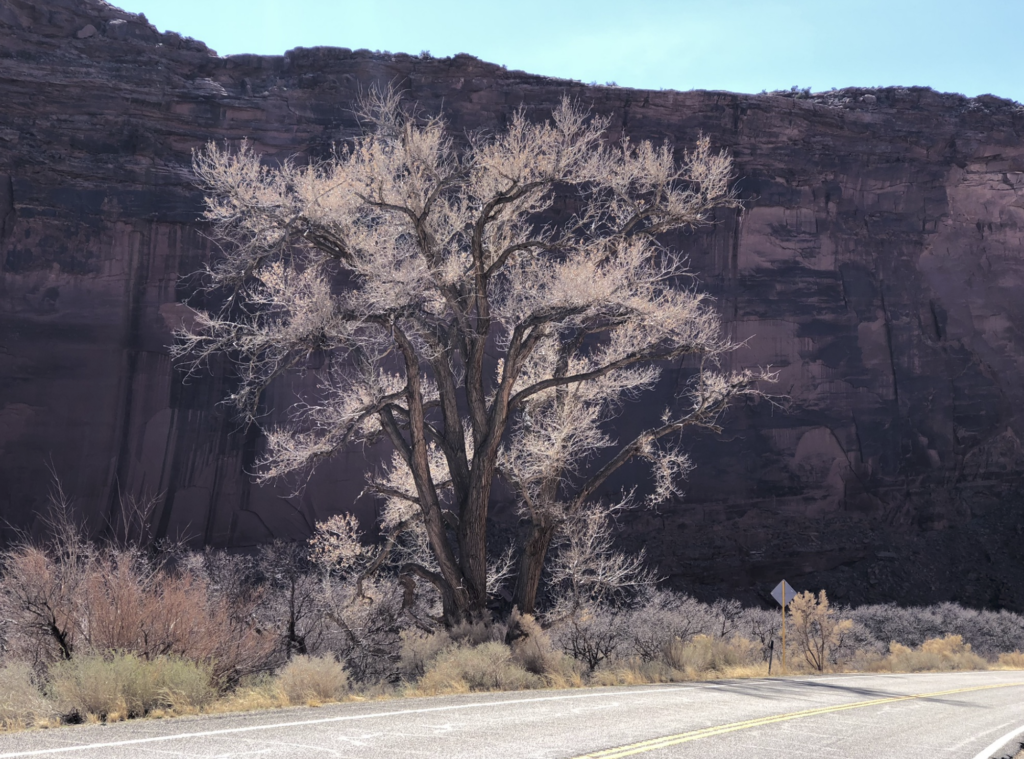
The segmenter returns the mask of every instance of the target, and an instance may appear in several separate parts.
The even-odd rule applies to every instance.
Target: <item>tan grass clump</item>
[[[330,655],[316,657],[296,656],[284,666],[278,675],[278,686],[290,704],[297,705],[329,702],[343,699],[349,692],[348,674],[344,666]]]
[[[698,635],[685,642],[675,637],[664,646],[663,656],[665,663],[672,669],[687,673],[691,676],[704,674],[710,672],[723,672],[729,669],[753,664],[758,657],[759,652],[756,645],[743,638],[722,639],[703,635]]]
[[[548,634],[531,614],[521,614],[515,609],[509,623],[511,630],[514,623],[515,640],[511,640],[512,660],[530,673],[538,675],[563,675],[568,674],[565,670],[564,656],[556,651]]]
[[[56,711],[52,703],[44,697],[40,690],[35,684],[31,668],[25,663],[12,663],[0,668],[0,729],[8,730],[49,724],[56,718]]]
[[[274,709],[292,706],[279,686],[277,679],[268,673],[244,677],[234,689],[227,693],[204,710],[208,713],[232,713]]]
[[[1018,651],[1014,651],[1000,654],[996,663],[998,667],[1008,669],[1024,669],[1024,652]]]
[[[964,643],[962,635],[948,635],[942,638],[933,638],[925,641],[915,650],[894,641],[890,645],[890,654],[872,668],[881,671],[905,672],[983,670],[988,668],[988,664],[983,658],[972,652],[970,644]]]
[[[435,658],[415,687],[414,692],[420,695],[435,695],[483,691],[521,690],[543,687],[544,681],[541,677],[526,671],[522,666],[513,661],[510,646],[494,641],[474,646],[449,648]]]
[[[430,663],[441,653],[454,645],[451,638],[445,631],[439,631],[432,633],[425,633],[417,629],[412,629],[401,632],[401,641],[399,667],[401,675],[408,681],[413,681],[422,677]]]

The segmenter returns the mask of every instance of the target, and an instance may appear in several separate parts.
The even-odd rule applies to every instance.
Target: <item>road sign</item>
[[[781,605],[782,619],[781,636],[782,648],[781,652],[782,666],[782,673],[786,675],[786,608],[798,593],[783,579],[772,592],[772,597]]]
[[[787,606],[793,599],[797,595],[797,591],[783,579],[775,588],[770,595],[782,606]]]

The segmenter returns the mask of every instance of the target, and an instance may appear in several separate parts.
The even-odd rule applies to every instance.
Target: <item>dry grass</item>
[[[594,673],[588,684],[604,686],[621,686],[681,682],[699,682],[723,679],[743,679],[768,677],[768,663],[728,666],[719,669],[702,671],[673,669],[662,662],[644,662],[638,658],[601,669]]]
[[[0,729],[5,730],[23,729],[27,727],[50,726],[57,723],[57,713],[52,703],[46,699],[35,684],[31,669],[27,664],[13,663],[0,669]]]
[[[399,671],[405,680],[410,681],[417,680],[423,676],[430,662],[447,649],[453,646],[453,640],[444,630],[428,634],[416,629],[401,632],[401,641]]]
[[[243,678],[236,687],[208,706],[203,712],[215,714],[256,711],[284,708],[292,705],[279,686],[275,677],[269,673]]]
[[[438,695],[485,691],[520,690],[544,687],[545,682],[543,678],[530,672],[512,660],[512,650],[504,644],[492,641],[469,647],[448,648],[430,662],[423,676],[410,690],[410,694],[421,695]]]
[[[994,668],[1014,670],[1024,669],[1024,652],[1018,651],[1000,654]]]
[[[342,700],[349,694],[348,674],[344,666],[331,656],[310,657],[306,656],[296,656],[283,667],[277,678],[277,685],[288,702],[293,705],[314,705]]]
[[[949,635],[942,638],[935,638],[924,641],[919,647],[913,649],[895,642],[891,642],[889,655],[868,665],[869,671],[911,672],[984,670],[989,668],[989,663],[983,658],[972,652],[970,644],[964,643],[961,635]]]
[[[216,692],[211,685],[211,675],[208,669],[189,661],[170,657],[160,657],[151,661],[142,660],[131,654],[119,654],[109,657],[85,656],[56,664],[50,668],[49,693],[58,712],[67,717],[113,721],[145,715],[157,709],[177,714],[195,713],[214,700]]]
[[[686,673],[691,680],[711,672],[717,673],[753,664],[759,656],[759,648],[744,638],[733,638],[728,640],[701,635],[697,635],[685,642],[675,637],[663,648],[663,662],[672,669]]]

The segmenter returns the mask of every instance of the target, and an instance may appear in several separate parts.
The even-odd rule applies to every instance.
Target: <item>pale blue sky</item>
[[[921,85],[972,96],[987,93],[1024,101],[1024,0],[631,0],[507,0],[503,2],[446,0],[161,0],[111,0],[125,10],[144,13],[161,31],[172,30],[202,40],[223,55],[242,53],[278,54],[295,47],[325,45],[417,54],[426,49],[439,58],[463,51],[490,62],[539,74],[650,89],[718,89],[747,92],[809,86],[815,91],[847,86]]]

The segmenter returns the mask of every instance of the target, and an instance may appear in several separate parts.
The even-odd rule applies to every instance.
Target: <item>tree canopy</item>
[[[669,144],[608,140],[607,121],[565,98],[545,121],[533,121],[520,109],[499,134],[473,134],[458,148],[442,116],[423,117],[403,106],[398,93],[372,94],[361,113],[368,129],[321,162],[267,166],[247,143],[235,151],[211,145],[194,155],[194,169],[207,197],[206,217],[225,246],[223,256],[208,269],[209,286],[228,292],[221,309],[196,311],[193,324],[179,333],[175,353],[197,368],[217,353],[231,357],[240,377],[231,400],[249,422],[261,423],[259,400],[267,385],[285,373],[318,367],[316,392],[297,399],[284,421],[264,429],[266,444],[256,476],[263,480],[306,471],[348,446],[389,440],[394,454],[382,471],[369,473],[369,488],[386,501],[381,525],[388,545],[401,547],[401,572],[436,587],[448,624],[479,617],[486,609],[489,573],[487,545],[488,509],[499,477],[513,492],[530,529],[518,551],[515,598],[522,611],[532,612],[547,552],[558,534],[610,505],[602,489],[610,475],[631,459],[647,461],[654,476],[646,498],[655,503],[671,497],[691,465],[679,436],[690,425],[716,429],[723,409],[738,396],[756,395],[760,371],[723,372],[720,359],[737,346],[723,336],[719,315],[688,273],[683,256],[659,242],[664,232],[709,223],[714,207],[739,205],[731,189],[732,161],[703,138],[679,157]],[[653,388],[666,364],[684,359],[695,367],[693,379],[656,425],[629,440],[616,439],[613,420],[626,402]],[[340,518],[335,525],[339,561],[360,554],[356,521]],[[635,494],[625,492],[611,507],[627,506]]]

